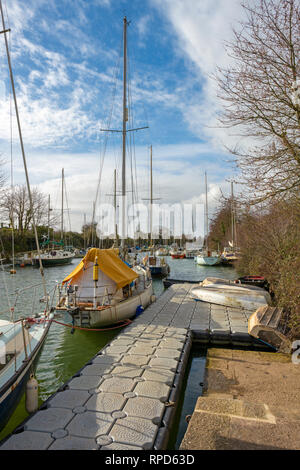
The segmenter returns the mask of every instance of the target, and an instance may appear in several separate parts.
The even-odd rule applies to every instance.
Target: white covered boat
[[[221,263],[221,257],[216,253],[211,253],[210,251],[206,251],[201,254],[198,255],[196,259],[198,265],[203,265],[212,266],[217,265]]]
[[[196,287],[191,289],[191,293],[194,298],[207,302],[232,307],[241,307],[250,310],[255,310],[264,305],[268,305],[271,301],[270,294],[265,290],[261,288],[252,286],[243,286],[232,281],[216,278],[207,278]]]
[[[110,325],[133,317],[141,307],[145,308],[151,301],[153,292],[150,270],[138,265],[131,268],[118,256],[118,249],[103,249],[91,248],[78,266],[63,280],[57,310],[64,310],[71,314],[75,326],[94,328]]]

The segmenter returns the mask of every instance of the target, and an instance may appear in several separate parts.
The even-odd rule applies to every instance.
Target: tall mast
[[[126,200],[126,142],[127,122],[128,118],[127,97],[127,40],[127,19],[128,18],[124,17],[123,22],[123,129],[122,134],[123,134],[122,157],[122,240],[121,245],[124,250],[126,233],[125,235],[126,226],[125,222],[126,206],[125,208]]]
[[[115,234],[116,246],[118,246],[118,235],[117,218],[117,197],[116,192],[117,188],[116,181],[116,169],[114,169],[114,218]]]
[[[94,246],[94,222],[95,206],[95,200],[93,203],[93,216],[92,220],[91,235],[91,242],[93,248]]]
[[[206,249],[208,249],[208,229],[209,231],[208,224],[208,203],[207,186],[207,173],[205,170],[205,225],[206,225],[205,229],[206,233],[205,232],[206,240]]]
[[[64,169],[62,169],[62,185],[61,202],[61,240],[63,240],[63,233],[64,227],[63,220],[64,202]]]
[[[24,147],[20,121],[19,116],[17,101],[15,90],[13,75],[8,44],[7,36],[6,34],[9,30],[6,29],[3,11],[2,4],[2,0],[0,0],[0,5],[1,15],[2,21],[3,31],[1,31],[4,35],[7,57],[10,75],[10,78],[14,101],[19,136],[22,156],[25,174],[28,194],[32,216],[33,225],[35,238],[38,254],[40,271],[42,279],[44,295],[47,299],[47,292],[46,285],[41,257],[40,249],[37,232],[35,220],[35,215],[33,209],[33,203],[31,190],[30,186]]]
[[[50,195],[48,195],[48,241],[50,241],[50,210],[51,212],[50,205]]]
[[[233,182],[231,182],[231,220],[232,238],[232,244],[234,248],[234,241],[235,237],[234,232],[234,205],[233,188]]]
[[[150,147],[150,242],[152,246],[152,218],[153,200],[153,184],[152,165],[152,144]]]
[[[84,246],[84,251],[86,248],[86,215],[84,212],[84,223],[83,230]]]

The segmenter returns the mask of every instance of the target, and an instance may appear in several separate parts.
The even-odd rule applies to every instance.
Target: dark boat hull
[[[65,258],[55,259],[48,258],[50,259],[44,258],[42,259],[42,263],[44,267],[58,266],[61,265],[71,264],[73,257],[70,258],[68,257]],[[35,266],[39,267],[39,262],[37,259],[35,262]]]
[[[244,276],[237,279],[243,284],[250,285],[252,285],[258,287],[265,287],[267,286],[267,282],[265,278],[260,276]]]
[[[51,324],[50,320],[45,328],[45,331],[40,341],[32,352],[27,361],[24,361],[22,366],[0,390],[0,431],[4,428],[19,403],[24,391],[26,383],[31,373],[35,371],[36,366],[49,329]],[[2,397],[7,394],[7,395],[2,402]]]
[[[151,272],[151,276],[157,276],[164,277],[168,275],[169,271],[168,266],[149,266]]]

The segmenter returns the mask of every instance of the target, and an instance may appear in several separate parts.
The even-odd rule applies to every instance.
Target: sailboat
[[[10,320],[0,319],[0,430],[4,427],[14,410],[22,396],[26,384],[29,377],[33,376],[36,364],[51,324],[53,316],[49,304],[49,296],[46,289],[42,262],[39,256],[40,270],[44,295],[43,299],[45,303],[44,311],[35,315],[34,318],[27,318],[15,319],[14,315],[17,298],[15,304],[11,306],[8,291],[6,286],[8,304],[10,313]],[[10,78],[11,86],[14,102],[19,136],[24,167],[27,187],[32,214],[34,232],[38,253],[40,253],[36,224],[32,201],[32,196],[30,187],[20,122],[8,43],[7,34],[10,30],[6,29],[2,5],[2,1],[0,0],[0,7],[3,29],[0,33],[4,35]],[[4,269],[1,259],[4,282],[6,287]],[[18,292],[19,297],[25,289],[24,288]],[[35,289],[36,286],[31,286],[26,289]]]
[[[74,325],[89,328],[96,328],[102,326],[107,326],[130,318],[141,312],[151,302],[153,294],[151,274],[147,266],[137,265],[129,266],[126,260],[125,236],[126,232],[126,140],[127,132],[139,129],[127,129],[128,112],[127,103],[127,28],[128,24],[126,16],[123,20],[123,103],[122,154],[122,217],[121,228],[122,236],[121,247],[108,249],[90,248],[81,262],[63,281],[58,303],[56,307],[57,311],[65,311],[70,314]],[[94,223],[95,202],[94,201],[93,218]],[[119,239],[116,235],[116,244]],[[111,132],[120,132],[115,130]]]
[[[209,227],[208,222],[208,207],[207,186],[207,174],[205,171],[205,196],[206,194],[205,203],[205,209],[206,229],[206,233],[205,242],[206,246],[202,253],[198,255],[197,256],[196,260],[198,265],[214,266],[220,264],[221,262],[221,257],[216,253],[211,252],[208,247],[208,231]]]
[[[138,265],[130,267],[119,257],[118,249],[107,249],[91,248],[78,266],[63,280],[56,311],[67,311],[72,317],[73,325],[89,328],[94,328],[111,325],[130,318],[134,316],[148,305],[151,301],[153,292],[151,275],[149,270]]]
[[[150,270],[152,276],[164,277],[168,275],[170,271],[170,267],[166,262],[164,257],[158,257],[153,249],[150,253],[144,257],[143,262]],[[152,165],[152,144],[150,147],[150,200],[149,198],[150,204],[150,246],[153,247],[152,232],[152,221],[153,217],[152,211],[154,198],[153,197],[153,188]]]
[[[237,244],[236,239],[237,241],[236,226],[236,218],[234,201],[233,190],[233,182],[231,182],[231,224],[232,236],[232,240],[228,242],[229,247],[224,247],[222,254],[221,253],[222,264],[226,266],[232,266],[238,261],[239,257],[239,249],[237,248]]]
[[[48,239],[41,244],[45,249],[40,255],[43,262],[43,266],[48,267],[69,264],[71,263],[75,255],[74,251],[71,251],[64,249],[63,235],[64,233],[64,220],[63,216],[64,208],[64,169],[62,169],[62,183],[61,206],[61,241],[59,242],[54,240],[50,242],[50,234],[48,228]],[[39,257],[37,256],[33,258],[34,265],[39,265]],[[49,218],[50,210],[50,201],[48,206],[48,227],[50,222]]]

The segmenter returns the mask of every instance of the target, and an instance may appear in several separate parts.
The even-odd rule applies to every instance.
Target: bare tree
[[[30,229],[32,222],[32,212],[30,208],[30,203],[26,187],[24,186],[15,186],[13,190],[9,189],[3,191],[0,203],[0,208],[3,219],[9,221],[10,225],[15,227],[21,234]],[[35,216],[36,224],[41,225],[47,224],[47,220],[48,210],[46,196],[34,187],[32,191],[33,211]]]
[[[296,194],[299,198],[300,182],[300,35],[300,0],[246,0],[242,4],[246,19],[242,21],[239,28],[234,30],[234,40],[226,45],[228,55],[232,58],[230,67],[218,69],[217,78],[219,85],[219,96],[225,105],[220,117],[221,124],[228,128],[235,128],[238,134],[244,136],[243,146],[230,149],[241,171],[241,181],[247,185],[253,202],[263,201],[269,198],[288,197]]]

